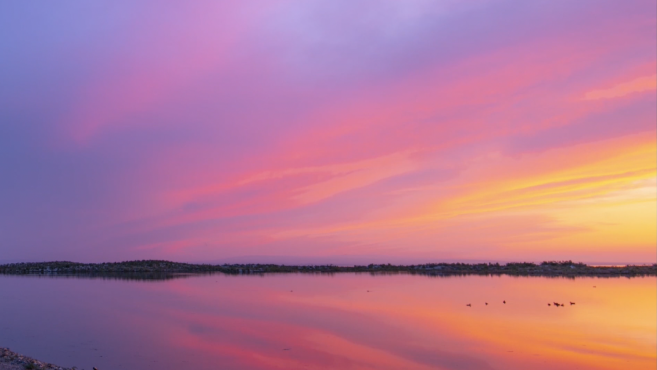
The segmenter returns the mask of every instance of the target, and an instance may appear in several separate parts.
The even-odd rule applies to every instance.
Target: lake
[[[90,370],[93,365],[101,370],[124,369],[536,369],[655,369],[657,358],[657,281],[655,277],[633,278],[558,278],[493,276],[435,277],[402,274],[380,275],[345,273],[341,274],[195,275],[166,280],[127,280],[69,277],[0,276],[0,346],[48,362]],[[566,304],[556,308],[553,302]]]

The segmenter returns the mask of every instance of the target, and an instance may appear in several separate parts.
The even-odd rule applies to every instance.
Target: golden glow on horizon
[[[435,189],[440,198],[429,207],[417,206],[409,210],[407,215],[385,214],[376,221],[346,224],[335,227],[278,231],[274,234],[276,238],[286,238],[310,234],[319,235],[367,235],[381,241],[394,238],[395,230],[405,229],[401,233],[408,237],[408,233],[420,230],[432,232],[437,243],[443,239],[444,229],[461,223],[470,224],[475,230],[478,224],[509,220],[509,224],[498,231],[486,227],[490,240],[497,240],[511,252],[530,258],[534,250],[541,252],[547,250],[591,253],[600,252],[625,251],[650,256],[657,241],[657,230],[655,185],[657,148],[651,132],[596,143],[552,150],[518,158],[496,155],[483,158],[457,178],[439,187],[420,189],[425,198]],[[519,217],[530,220],[538,216],[543,217],[541,223],[551,225],[538,240],[521,237],[531,225],[519,222],[515,230],[511,220]]]

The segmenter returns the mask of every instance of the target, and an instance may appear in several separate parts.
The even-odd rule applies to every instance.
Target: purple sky
[[[656,5],[654,1],[423,1],[266,1],[135,1],[42,3],[8,2],[0,4],[0,261],[72,260],[93,261],[157,258],[185,261],[255,260],[260,261],[340,261],[515,260],[572,259],[594,262],[653,262],[657,259],[656,172]]]

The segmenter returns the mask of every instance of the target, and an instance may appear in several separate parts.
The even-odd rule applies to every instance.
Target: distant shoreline
[[[525,262],[500,264],[496,263],[434,263],[411,265],[376,264],[349,266],[321,265],[234,264],[195,264],[181,263],[159,260],[142,260],[108,263],[93,263],[89,264],[63,261],[32,263],[15,263],[0,265],[0,274],[9,275],[35,275],[58,276],[74,275],[79,276],[121,276],[129,275],[146,278],[161,279],[172,278],[174,274],[222,273],[233,275],[279,273],[344,273],[348,272],[381,274],[392,273],[405,273],[436,276],[471,275],[547,276],[552,277],[626,277],[657,276],[657,265],[594,266],[568,261],[548,261],[538,264]]]

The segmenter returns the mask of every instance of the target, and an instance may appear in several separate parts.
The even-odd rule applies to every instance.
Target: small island
[[[548,261],[538,264],[529,262],[498,264],[500,263],[433,263],[409,265],[375,264],[348,266],[326,265],[287,265],[265,264],[196,264],[182,263],[160,260],[138,260],[132,261],[105,263],[80,263],[64,261],[29,263],[15,263],[0,265],[0,274],[13,275],[83,276],[146,279],[168,279],[192,274],[221,273],[235,275],[281,273],[297,273],[322,274],[347,273],[393,274],[402,273],[433,276],[476,275],[542,276],[547,277],[624,277],[657,276],[657,265],[594,266],[568,261]]]

